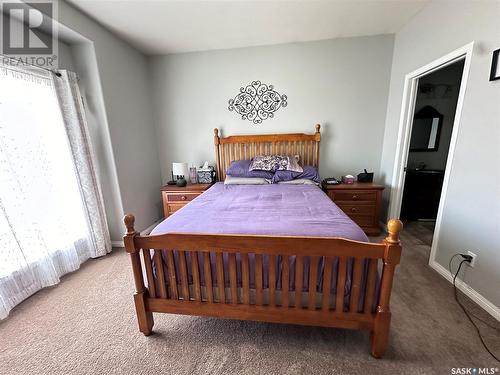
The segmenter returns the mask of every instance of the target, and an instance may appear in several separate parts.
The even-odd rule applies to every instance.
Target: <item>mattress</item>
[[[320,188],[314,185],[299,185],[277,184],[255,185],[225,185],[221,183],[216,183],[208,190],[159,224],[150,234],[158,234],[177,232],[228,234],[278,235],[301,236],[341,237],[361,241],[369,241],[362,229],[356,224],[337,206],[330,199]]]
[[[174,233],[234,234],[339,237],[360,241],[369,241],[360,227],[355,223],[337,206],[329,198],[320,188],[314,185],[288,185],[278,184],[256,185],[227,185],[218,182],[204,193],[163,221],[151,232],[152,235]],[[348,259],[344,294],[345,308],[348,308],[354,259]],[[309,258],[304,256],[303,284],[304,292],[309,289]],[[295,257],[290,257],[289,291],[294,291],[295,279]],[[278,257],[276,264],[276,288],[279,292],[283,288],[281,280],[282,258]],[[364,291],[368,265],[367,260],[363,265],[359,306],[363,306]],[[318,264],[317,292],[322,291],[323,272],[325,259],[321,258]],[[338,259],[334,257],[331,288],[331,293],[335,295],[338,266]],[[254,289],[254,255],[249,253],[250,287]],[[267,278],[269,263],[268,256],[263,256],[264,289],[269,287]],[[192,283],[190,254],[186,252],[186,258],[189,282]],[[237,253],[238,287],[241,287],[241,261]],[[215,275],[215,254],[211,253],[212,275]],[[226,252],[223,257],[225,271],[227,271],[228,256]],[[200,267],[200,278],[204,287],[204,278],[203,267]],[[225,287],[229,287],[229,275],[225,273]],[[178,270],[178,253],[174,251],[175,264]],[[167,272],[166,254],[163,258],[163,268]],[[213,276],[213,287],[216,288],[216,281]],[[203,265],[200,253],[198,262]],[[153,260],[153,264],[155,271],[157,266]]]

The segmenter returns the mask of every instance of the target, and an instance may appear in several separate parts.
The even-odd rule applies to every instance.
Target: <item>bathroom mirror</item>
[[[410,144],[410,151],[438,151],[439,140],[443,119],[443,115],[439,113],[436,109],[430,106],[425,106],[415,114],[413,122]]]

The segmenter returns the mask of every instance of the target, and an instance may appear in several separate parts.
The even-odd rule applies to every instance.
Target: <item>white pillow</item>
[[[261,185],[270,184],[269,180],[265,179],[266,178],[252,177],[236,177],[228,175],[227,174],[224,183],[226,185]]]
[[[288,156],[288,164],[286,170],[296,172],[302,173],[303,172],[303,168],[299,165],[299,156],[297,155],[293,156]]]
[[[277,183],[279,184],[283,184],[298,185],[319,185],[319,184],[311,180],[307,179],[292,179],[294,180],[285,181],[281,181]]]

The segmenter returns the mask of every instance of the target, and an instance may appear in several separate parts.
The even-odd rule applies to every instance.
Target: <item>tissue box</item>
[[[215,182],[215,171],[214,167],[210,166],[208,168],[204,168],[200,167],[197,171],[198,179],[198,183],[211,183]]]
[[[342,182],[345,184],[353,184],[354,182],[354,176],[350,175],[345,175],[347,176],[342,176]]]

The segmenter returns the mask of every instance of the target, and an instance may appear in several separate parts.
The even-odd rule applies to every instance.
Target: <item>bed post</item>
[[[315,155],[316,163],[315,167],[318,168],[319,168],[319,144],[321,137],[320,133],[320,129],[321,125],[320,124],[316,124],[315,127],[316,131],[315,132]]]
[[[396,219],[392,219],[387,223],[388,235],[384,241],[385,247],[383,271],[382,276],[379,303],[377,310],[373,328],[371,332],[371,353],[375,358],[379,358],[383,356],[387,348],[388,343],[391,314],[389,305],[395,267],[400,261],[401,249],[399,237],[399,233],[403,226],[402,222]]]
[[[222,173],[221,175],[220,156],[219,147],[220,143],[220,139],[218,133],[218,129],[216,128],[214,128],[214,140],[216,156],[217,180],[220,181],[221,181]]]
[[[126,251],[129,253],[133,271],[135,287],[134,299],[139,329],[144,335],[148,336],[152,333],[152,329],[154,322],[152,313],[146,310],[146,293],[142,271],[140,257],[139,253],[141,249],[136,249],[134,239],[137,234],[134,228],[135,217],[132,214],[125,215],[123,220],[127,230],[124,236],[124,242]]]

